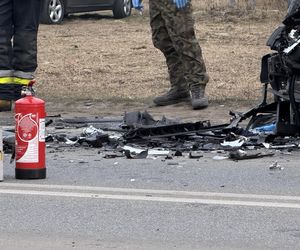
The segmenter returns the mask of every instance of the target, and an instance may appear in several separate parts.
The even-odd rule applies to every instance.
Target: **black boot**
[[[171,87],[171,89],[166,93],[160,96],[154,98],[153,102],[158,106],[164,106],[174,104],[181,102],[188,101],[190,98],[190,96],[188,91],[184,89],[180,89],[177,87]]]
[[[8,100],[0,100],[0,112],[11,111],[12,109],[12,101]]]
[[[197,85],[195,86],[191,86],[190,88],[190,92],[191,102],[193,109],[200,109],[204,108],[208,106],[208,99],[205,95],[205,85]]]

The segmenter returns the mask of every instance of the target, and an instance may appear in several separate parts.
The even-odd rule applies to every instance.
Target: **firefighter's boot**
[[[190,86],[190,94],[191,102],[193,109],[199,109],[206,108],[208,105],[208,99],[205,95],[205,85],[193,85],[195,86]]]
[[[11,75],[12,74],[10,70],[0,70],[0,112],[11,111],[12,107],[12,101],[11,94],[12,90],[11,86],[13,82],[13,79]]]
[[[0,100],[0,112],[11,111],[12,109],[12,101],[10,100]]]
[[[164,94],[160,96],[155,97],[153,100],[154,103],[158,106],[163,106],[175,104],[181,102],[188,101],[190,96],[188,91],[187,88],[185,88],[181,86],[171,86],[170,90]]]

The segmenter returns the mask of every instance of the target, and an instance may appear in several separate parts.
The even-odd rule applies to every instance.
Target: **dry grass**
[[[224,8],[228,7],[229,0],[208,0],[200,1],[194,0],[193,3],[194,7],[200,9],[208,10],[214,8]],[[261,8],[269,10],[272,9],[282,9],[286,8],[287,4],[287,0],[256,0],[256,4],[258,8]],[[250,0],[236,0],[237,6],[237,8],[242,9],[249,7],[249,4]]]
[[[145,16],[140,16],[135,13],[131,18],[120,20],[115,20],[101,12],[96,14],[76,15],[65,21],[63,25],[55,26],[40,25],[39,46],[38,92],[44,99],[89,99],[119,102],[134,100],[146,101],[167,89],[169,85],[166,67],[163,56],[152,45],[147,10]],[[201,1],[195,0],[194,4],[197,35],[202,48],[204,56],[211,79],[207,89],[211,100],[222,101],[231,99],[238,100],[252,100],[260,96],[259,74],[260,70],[260,58],[270,50],[265,45],[266,40],[275,27],[279,24],[283,14],[284,4],[278,0],[258,1],[258,10],[249,12],[241,6],[243,1],[239,1],[239,8],[233,11],[226,8],[227,1]]]

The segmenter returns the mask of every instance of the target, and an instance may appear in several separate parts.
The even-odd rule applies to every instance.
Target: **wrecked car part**
[[[124,119],[124,123],[123,127],[136,127],[144,125],[154,125],[158,122],[147,112],[148,111],[142,112],[136,111],[138,112],[125,112]]]
[[[294,136],[300,133],[300,61],[300,34],[299,30],[300,18],[300,14],[299,1],[291,1],[288,13],[281,26],[276,29],[270,37],[266,44],[273,50],[276,51],[264,56],[262,59],[261,70],[261,82],[263,85],[263,100],[259,106],[243,114],[235,115],[230,126],[233,127],[237,126],[243,119],[251,118],[248,127],[249,129],[258,115],[263,115],[267,116],[272,115],[275,119],[275,127],[272,132],[277,135],[290,135]],[[267,104],[267,93],[274,95],[274,102],[270,104]]]
[[[228,156],[223,156],[217,155],[212,158],[212,159],[216,161],[220,161],[225,160],[229,158]]]
[[[185,135],[194,134],[198,132],[201,133],[208,131],[221,130],[227,127],[229,125],[223,125],[211,126],[209,121],[201,121],[203,122],[189,123],[184,123],[172,125],[158,126],[143,128],[145,127],[141,128],[133,129],[128,132],[124,134],[123,138],[128,141],[137,139],[141,139],[160,138],[166,137],[181,136]]]
[[[109,136],[106,134],[102,134],[96,133],[98,134],[95,134],[82,138],[79,139],[78,142],[80,144],[86,143],[89,146],[96,148],[101,148],[103,145],[103,143],[108,143],[109,141]]]
[[[221,143],[221,146],[226,147],[230,147],[235,148],[240,147],[246,142],[247,138],[243,138],[233,141],[223,141],[225,142]]]
[[[171,153],[170,152],[169,150],[159,149],[149,149],[148,151],[148,155],[155,156],[167,156]],[[133,154],[139,154],[145,151],[146,151],[146,149],[142,149],[133,147],[127,145],[121,148],[125,151],[128,151]]]
[[[271,164],[269,168],[269,169],[273,171],[278,170],[283,170],[284,168],[285,167],[281,167],[278,163],[279,162],[275,162]]]
[[[125,112],[124,118],[124,122],[122,126],[124,128],[135,128],[151,126],[166,125],[176,124],[180,122],[178,121],[167,119],[164,115],[161,120],[156,120],[146,111],[143,112],[137,111],[133,112]]]
[[[203,156],[202,152],[197,152],[191,151],[189,154],[189,158],[192,159],[199,159],[203,157]]]
[[[275,121],[275,128],[271,131],[277,135],[298,135],[300,132],[300,72],[300,34],[298,25],[300,24],[300,14],[299,1],[291,1],[288,14],[284,20],[283,25],[276,29],[270,37],[267,44],[271,49],[276,51],[264,56],[262,59],[261,70],[261,82],[263,85],[263,100],[258,107],[240,115],[235,115],[231,125],[231,127],[237,126],[239,122],[247,118],[251,118],[248,127],[249,129],[257,115],[268,115],[273,114]],[[267,93],[274,95],[274,102],[270,104],[267,104]]]
[[[183,153],[181,151],[177,150],[176,150],[174,154],[174,156],[178,157],[183,156]]]
[[[51,125],[54,121],[51,119],[50,120],[46,120],[45,125],[45,127],[47,127]]]
[[[91,118],[83,117],[79,117],[77,118],[63,118],[58,120],[62,122],[62,123],[73,124],[89,124],[106,123],[120,123],[124,120],[121,118],[120,119],[114,118],[97,118],[99,117]]]
[[[107,152],[103,158],[107,159],[111,159],[125,156],[120,152],[108,152],[108,154]]]
[[[230,152],[229,155],[229,159],[236,160],[236,161],[241,160],[255,159],[260,158],[271,156],[274,156],[274,154],[273,152],[267,153],[269,152],[249,152],[241,150],[235,150],[237,151]]]
[[[283,149],[298,148],[299,146],[295,144],[277,145],[272,145],[268,143],[263,143],[263,146],[268,149]]]
[[[63,128],[71,128],[69,127],[76,128],[82,128],[87,127],[91,125],[97,129],[99,129],[120,132],[124,132],[124,130],[120,128],[120,124],[122,123],[123,119],[121,118],[99,118],[97,117],[93,118],[83,117],[80,117],[76,118],[63,118],[55,120],[55,126],[60,126]]]
[[[253,133],[259,133],[270,134],[274,134],[274,132],[276,128],[276,124],[274,123],[270,124],[269,124],[259,127],[255,127],[255,128],[251,130],[249,130]]]
[[[82,135],[83,137],[88,136],[90,136],[96,134],[104,134],[104,131],[100,129],[95,128],[94,126],[90,125],[90,126],[84,129],[82,133]]]
[[[13,133],[7,133],[7,131],[4,131],[3,136],[3,152],[7,154],[12,154],[14,152],[15,148],[15,134]]]
[[[127,159],[146,159],[148,155],[148,150],[142,151],[140,153],[136,154],[130,152],[130,150],[125,150],[125,152],[124,152]]]

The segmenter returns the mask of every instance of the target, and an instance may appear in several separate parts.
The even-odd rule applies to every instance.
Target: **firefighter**
[[[190,100],[192,105],[193,109],[198,109],[208,107],[208,99],[205,95],[205,87],[209,80],[204,61],[202,57],[202,52],[195,35],[194,26],[194,21],[192,15],[192,7],[191,0],[149,0],[150,21],[152,32],[152,39],[155,47],[162,51],[166,59],[171,86],[169,91],[163,95],[156,97],[153,101],[156,105],[161,106],[173,104],[184,101]],[[141,9],[141,0],[133,0],[133,7]]]
[[[41,0],[1,0],[0,3],[0,111],[6,111],[11,110],[11,102],[20,98],[22,87],[27,85],[35,76],[35,71],[37,67],[37,37],[39,22],[40,8]]]

